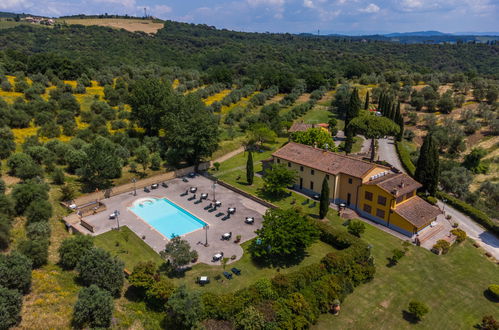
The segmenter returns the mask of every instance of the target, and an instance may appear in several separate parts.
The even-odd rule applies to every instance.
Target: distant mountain
[[[27,16],[31,16],[32,15],[22,13],[22,14],[7,12],[1,12],[0,10],[0,18],[13,18],[17,17],[18,14],[19,16],[19,17],[23,18]]]
[[[439,36],[446,36],[451,35],[451,34],[439,32],[440,31],[417,31],[419,32],[415,32],[395,33],[385,34],[382,36],[389,37],[420,37]]]

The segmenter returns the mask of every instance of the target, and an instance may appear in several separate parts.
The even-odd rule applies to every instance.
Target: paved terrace
[[[110,220],[109,215],[116,210],[120,211],[119,222],[121,226],[127,226],[157,252],[162,251],[168,240],[161,234],[132,212],[128,208],[132,206],[134,201],[145,197],[166,198],[180,206],[209,225],[208,236],[209,247],[204,247],[205,237],[205,230],[201,228],[183,236],[199,254],[199,262],[212,264],[212,257],[215,253],[224,252],[224,256],[229,258],[235,254],[237,259],[241,258],[243,251],[239,244],[233,243],[237,235],[242,235],[241,243],[256,237],[255,230],[261,227],[263,215],[267,208],[258,203],[219,185],[216,188],[216,199],[222,201],[223,205],[214,212],[209,212],[203,209],[213,200],[212,181],[202,176],[197,176],[185,183],[180,179],[174,179],[167,182],[169,187],[165,188],[160,185],[149,193],[144,192],[143,189],[137,189],[137,196],[133,196],[133,191],[117,195],[100,201],[106,205],[106,210],[96,214],[84,217],[85,221],[93,226],[95,232],[91,233],[78,224],[74,226],[82,233],[94,235],[98,235],[116,228],[117,224],[115,220]],[[237,212],[225,221],[215,215],[219,212],[226,214],[228,207],[235,207]],[[193,196],[190,192],[187,196],[180,196],[191,187],[197,187],[196,200],[187,200]],[[221,240],[221,235],[228,232],[232,232],[232,238],[229,242]],[[208,199],[198,204],[193,203],[198,200],[201,193],[208,193]],[[256,222],[252,225],[245,224],[244,219],[248,216],[254,217]]]

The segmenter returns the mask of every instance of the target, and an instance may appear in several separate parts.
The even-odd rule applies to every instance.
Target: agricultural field
[[[98,26],[109,27],[117,29],[123,29],[132,32],[136,32],[138,31],[150,34],[154,34],[160,29],[164,27],[164,23],[160,21],[148,19],[136,19],[114,18],[85,18],[81,19],[77,18],[73,18],[69,19],[60,19],[56,21],[70,25],[79,24],[77,25],[93,26],[91,25]]]

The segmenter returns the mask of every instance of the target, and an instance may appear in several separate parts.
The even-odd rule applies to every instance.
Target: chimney
[[[399,186],[402,188],[404,188],[405,184],[402,180]]]

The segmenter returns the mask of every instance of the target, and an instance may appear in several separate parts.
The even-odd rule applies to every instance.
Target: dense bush
[[[93,237],[88,235],[77,235],[65,239],[61,244],[58,250],[59,256],[59,263],[65,270],[74,269],[82,257],[92,249],[94,245],[93,241]]]
[[[15,204],[15,210],[18,215],[22,215],[32,202],[39,200],[48,200],[48,193],[49,187],[44,184],[30,182],[30,183],[17,184],[14,188],[11,194],[14,200]],[[46,212],[46,210],[43,211]]]
[[[32,269],[32,263],[27,257],[17,252],[14,252],[9,255],[0,254],[0,285],[6,288],[18,290],[23,293],[28,293],[31,287]]]
[[[78,327],[105,328],[110,328],[113,310],[113,297],[108,291],[101,289],[95,285],[91,285],[90,287],[81,289],[78,295],[78,299],[74,307],[73,316],[73,324]]]
[[[491,284],[490,286],[489,284],[488,290],[490,293],[494,298],[495,299],[499,300],[499,285],[497,284]]]
[[[21,253],[29,258],[32,262],[32,268],[38,268],[46,264],[48,260],[48,253],[49,241],[47,238],[43,239],[32,240],[30,237],[29,239],[25,240],[20,243],[18,248]]]
[[[24,213],[29,223],[42,222],[48,222],[53,213],[52,206],[48,200],[37,199],[30,203],[26,209]]]
[[[440,239],[433,245],[432,250],[436,252],[437,253],[445,254],[449,251],[450,247],[450,243],[448,241],[441,239]]]
[[[396,149],[400,160],[405,170],[412,176],[414,176],[416,169],[416,168],[412,162],[410,155],[408,151],[403,145],[401,142],[396,142]]]
[[[0,285],[0,330],[6,330],[17,325],[21,321],[21,317],[22,297],[17,290],[8,289]]]
[[[417,320],[421,320],[429,311],[429,309],[427,305],[421,302],[417,301],[411,301],[409,304],[408,308],[408,312]]]
[[[465,231],[461,229],[457,228],[452,230],[451,229],[451,233],[456,236],[456,239],[457,243],[461,243],[462,242],[466,239],[467,235]]]
[[[83,255],[76,266],[80,278],[83,283],[88,286],[94,284],[101,288],[109,291],[114,296],[119,296],[124,283],[124,266],[121,261],[113,257],[106,251],[99,248],[94,248]]]

